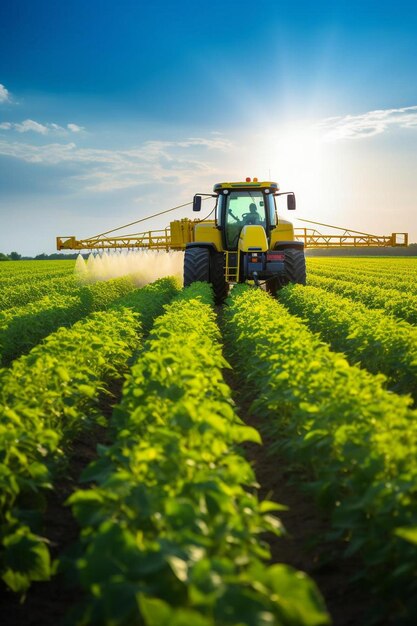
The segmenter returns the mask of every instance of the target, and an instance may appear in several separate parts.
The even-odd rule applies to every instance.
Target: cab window
[[[237,246],[241,229],[246,225],[262,225],[265,229],[266,223],[264,196],[261,191],[232,191],[229,195],[223,197],[226,203],[225,212],[225,223],[226,243],[228,249],[235,249]]]

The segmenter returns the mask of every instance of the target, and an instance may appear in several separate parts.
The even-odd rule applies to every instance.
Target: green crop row
[[[96,481],[97,487],[78,491],[70,499],[74,514],[82,528],[81,541],[82,551],[76,563],[80,583],[88,595],[74,622],[80,625],[115,625],[144,624],[151,626],[287,626],[328,624],[328,617],[313,582],[304,575],[285,565],[266,566],[269,552],[261,535],[267,531],[281,533],[280,521],[270,514],[279,506],[269,502],[258,502],[253,470],[238,451],[243,440],[260,442],[259,433],[243,424],[234,411],[230,390],[223,380],[221,368],[229,367],[222,356],[219,332],[213,311],[211,289],[206,283],[196,283],[186,289],[156,322],[150,336],[125,385],[121,404],[113,414],[114,442],[86,472],[85,480]]]
[[[407,278],[402,275],[389,277],[383,276],[379,273],[368,273],[358,270],[354,271],[348,268],[324,268],[316,269],[309,270],[309,275],[316,275],[333,279],[341,280],[358,284],[372,284],[373,287],[377,287],[386,290],[386,289],[409,293],[415,295],[417,294],[417,284],[416,277],[411,275]]]
[[[371,308],[380,308],[397,318],[406,320],[411,324],[417,324],[417,295],[408,294],[393,290],[385,289],[367,284],[356,284],[352,282],[320,276],[311,272],[308,276],[308,285],[319,287],[339,294],[352,300],[361,302]]]
[[[54,293],[68,294],[72,295],[78,290],[79,286],[75,275],[66,275],[41,281],[32,283],[30,278],[24,283],[1,290],[0,295],[0,311],[14,307],[19,307],[31,302],[38,300],[44,296]]]
[[[128,295],[128,307],[121,299],[112,310],[96,313],[69,328],[63,328],[46,338],[43,344],[36,347],[26,356],[15,361],[10,369],[0,371],[0,533],[3,549],[0,555],[0,568],[3,579],[10,588],[16,591],[25,591],[32,581],[48,579],[52,571],[47,541],[42,536],[42,512],[46,503],[45,492],[50,487],[53,476],[65,460],[67,446],[76,433],[94,422],[100,415],[98,403],[101,395],[106,393],[106,381],[119,379],[126,369],[128,360],[138,346],[141,336],[141,318],[148,327],[151,317],[162,312],[162,307],[177,291],[173,281],[166,279]]]
[[[225,313],[225,330],[230,358],[243,382],[257,399],[252,409],[264,417],[274,435],[276,449],[308,468],[309,487],[321,504],[329,510],[335,537],[347,541],[347,554],[356,553],[362,557],[365,566],[357,575],[365,573],[381,592],[381,598],[390,597],[400,611],[409,616],[416,614],[417,546],[404,540],[399,535],[415,540],[414,528],[417,524],[417,412],[410,409],[411,399],[388,392],[382,386],[383,378],[348,364],[343,355],[333,352],[296,317],[262,291],[248,288],[234,288]]]
[[[75,261],[71,259],[67,260],[62,260],[42,261],[42,262],[31,260],[22,260],[17,262],[13,261],[4,261],[0,263],[0,276],[13,275],[18,275],[26,273],[37,273],[48,272],[57,270],[58,271],[67,268],[71,268],[70,272],[74,270]]]
[[[408,264],[403,262],[399,262],[390,266],[378,262],[372,263],[366,263],[362,262],[358,259],[350,259],[342,263],[340,258],[332,257],[336,261],[333,263],[324,263],[325,258],[307,258],[307,272],[317,273],[332,272],[339,277],[339,273],[348,273],[354,277],[360,274],[369,278],[376,277],[378,281],[382,281],[386,279],[391,280],[403,281],[408,283],[417,278],[417,261],[415,260]]]
[[[31,272],[29,271],[17,274],[6,274],[8,275],[0,274],[0,287],[2,290],[29,282],[33,284],[36,282],[41,282],[55,278],[72,275],[73,271],[71,267],[65,269],[45,272]]]
[[[365,260],[354,258],[345,259],[334,257],[325,258],[311,257],[307,257],[306,261],[307,265],[307,272],[311,271],[318,272],[324,271],[343,272],[350,272],[354,275],[361,273],[372,275],[376,275],[382,279],[386,278],[391,279],[397,278],[407,280],[413,276],[417,276],[417,260],[411,258],[408,263],[402,259],[398,258],[398,260],[391,264],[382,263],[383,259],[369,259]]]
[[[20,269],[18,269],[22,266],[11,263],[5,265],[3,261],[1,264],[1,269],[8,268],[8,271],[0,271],[0,281],[6,281],[13,280],[20,281],[30,277],[37,277],[42,278],[43,276],[48,277],[74,273],[74,263],[64,263],[53,266],[46,266],[38,264],[35,266],[24,266]]]
[[[312,266],[351,266],[354,268],[360,268],[364,267],[369,268],[393,269],[400,268],[406,270],[410,269],[415,271],[417,258],[415,257],[406,256],[390,257],[368,257],[360,256],[358,257],[335,256],[331,257],[307,257],[307,263]]]
[[[324,264],[315,262],[311,263],[311,260],[307,260],[308,268],[311,270],[321,271],[322,269],[326,270],[343,271],[343,272],[350,271],[355,275],[359,273],[370,275],[375,275],[388,278],[408,279],[413,276],[417,276],[417,261],[415,260],[409,265],[398,263],[390,267],[379,264],[354,263],[354,260],[343,264],[338,263],[332,264]]]
[[[2,365],[8,365],[14,359],[27,352],[49,334],[62,326],[69,326],[91,312],[104,309],[113,301],[123,296],[136,287],[131,277],[124,277],[82,287],[72,295],[57,293],[47,296],[21,307],[11,308],[0,312],[0,360]]]
[[[279,292],[279,300],[284,303],[290,312],[306,320],[312,331],[319,332],[322,338],[336,351],[344,352],[351,364],[360,363],[371,373],[384,373],[388,378],[390,389],[399,393],[411,393],[417,401],[417,328],[402,320],[397,320],[378,309],[370,309],[359,302],[352,303],[349,299],[316,287],[303,287],[296,285],[287,287]]]

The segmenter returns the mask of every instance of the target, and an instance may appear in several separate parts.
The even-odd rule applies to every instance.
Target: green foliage
[[[254,472],[238,451],[241,441],[260,441],[258,433],[243,424],[234,411],[230,390],[223,380],[221,369],[228,366],[222,355],[219,333],[212,308],[212,293],[208,283],[196,283],[184,290],[157,320],[145,345],[125,384],[121,404],[114,412],[112,422],[114,442],[86,472],[84,478],[97,483],[97,487],[76,492],[70,499],[74,515],[82,528],[81,538],[82,554],[75,564],[81,584],[88,595],[79,624],[122,625],[141,623],[151,626],[232,626],[302,625],[317,626],[330,623],[313,581],[284,565],[267,566],[269,552],[262,535],[266,532],[281,534],[280,521],[270,514],[280,506],[257,500]]]
[[[11,361],[22,354],[26,353],[42,339],[61,326],[69,326],[82,317],[86,312],[78,296],[56,294],[51,296],[45,296],[40,300],[23,306],[0,311],[0,352],[2,365],[9,365]]]
[[[388,315],[382,310],[370,309],[359,302],[352,303],[349,299],[316,287],[295,285],[287,287],[279,292],[279,300],[284,303],[290,312],[306,319],[309,327],[320,335],[334,350],[344,352],[351,364],[361,363],[369,372],[376,374],[380,372],[386,375],[391,389],[400,393],[411,393],[416,401],[417,397],[417,328],[404,321],[396,319]]]
[[[62,328],[49,336],[26,356],[15,361],[10,369],[0,371],[0,535],[3,547],[0,564],[3,579],[14,591],[25,591],[33,580],[46,579],[50,576],[49,560],[46,540],[40,536],[40,518],[45,505],[44,492],[49,488],[58,463],[64,459],[67,445],[76,434],[100,417],[99,398],[106,390],[107,381],[120,378],[126,369],[128,360],[139,345],[141,336],[141,308],[153,300],[152,309],[144,313],[147,326],[151,315],[162,312],[162,307],[176,291],[172,281],[167,280],[130,293],[129,307],[121,303],[110,310],[95,313],[70,328]],[[100,289],[100,302],[103,303],[103,294]],[[13,555],[19,554],[18,562]]]
[[[72,275],[61,276],[44,279],[43,277],[39,280],[33,280],[29,275],[25,281],[18,284],[12,284],[6,288],[4,286],[0,293],[0,310],[4,310],[13,307],[19,307],[31,302],[41,299],[43,296],[55,294],[64,294],[73,295],[79,288],[76,278]]]
[[[388,313],[396,317],[407,321],[412,324],[417,324],[417,295],[412,294],[369,284],[364,282],[356,284],[350,281],[342,280],[335,276],[331,278],[314,273],[308,271],[308,284],[328,290],[362,303],[371,308],[379,308],[383,309]]]
[[[4,539],[4,558],[5,570],[3,578],[9,588],[16,592],[20,591],[26,587],[26,582],[28,578],[33,581],[42,581],[48,579],[50,575],[51,567],[49,551],[43,539],[31,533],[28,528],[22,527],[15,532]]]
[[[162,313],[162,306],[170,301],[178,292],[179,286],[175,277],[167,277],[158,280],[154,283],[143,288],[130,291],[126,295],[109,306],[113,308],[127,307],[141,312],[141,324],[144,333],[148,333],[153,325],[154,319]]]
[[[124,276],[124,277],[103,281],[96,282],[89,285],[84,286],[80,288],[80,299],[83,307],[86,312],[102,310],[109,306],[113,301],[126,295],[136,288],[133,278],[130,276]]]
[[[372,269],[363,268],[360,264],[345,267],[333,267],[313,265],[311,272],[322,277],[337,278],[344,281],[352,282],[358,284],[370,283],[374,286],[385,289],[394,290],[417,295],[417,285],[416,281],[417,275],[417,266],[414,271],[406,272],[397,262],[397,269],[391,273],[384,272],[382,267],[379,265]]]
[[[417,478],[417,412],[410,409],[410,399],[387,392],[383,387],[384,379],[348,364],[343,355],[332,352],[295,317],[261,290],[234,287],[225,312],[226,335],[231,358],[247,387],[257,399],[252,409],[263,415],[276,440],[276,444],[288,457],[306,465],[313,478],[308,486],[321,504],[329,510],[335,536],[347,541],[347,554],[360,553],[364,561],[364,573],[383,593],[382,597],[407,606],[412,616],[417,568],[417,546],[404,540],[404,528],[415,528],[417,524],[417,507],[415,497]]]
[[[0,355],[2,365],[8,365],[14,359],[27,352],[42,339],[62,326],[69,326],[91,312],[104,309],[114,301],[136,288],[131,278],[119,278],[82,287],[72,295],[56,293],[21,307],[11,308],[0,312]]]

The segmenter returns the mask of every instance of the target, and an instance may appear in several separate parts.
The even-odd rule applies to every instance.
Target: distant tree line
[[[53,253],[49,255],[45,253],[42,253],[34,257],[28,256],[23,256],[18,253],[14,251],[9,254],[5,254],[0,252],[0,261],[4,261],[35,260],[69,260],[78,258],[78,253],[67,254],[59,253]],[[90,255],[88,253],[82,255],[85,259]]]
[[[22,258],[22,256],[18,253],[14,251],[13,251],[8,255],[0,252],[0,261],[7,261],[11,260],[15,261],[23,259]]]

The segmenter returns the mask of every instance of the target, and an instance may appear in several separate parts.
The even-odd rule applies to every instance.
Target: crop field
[[[413,625],[417,617],[417,258],[315,257],[307,261],[307,286],[287,285],[274,297],[248,284],[233,287],[223,307],[215,306],[211,287],[205,282],[182,288],[175,277],[165,277],[139,288],[134,275],[82,284],[74,273],[75,261],[0,262],[0,621],[3,626],[70,624],[81,626],[284,626]]]

